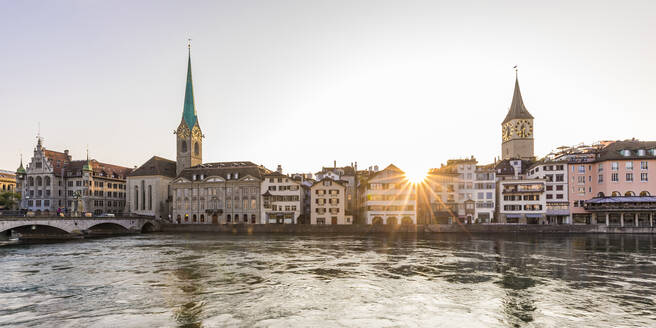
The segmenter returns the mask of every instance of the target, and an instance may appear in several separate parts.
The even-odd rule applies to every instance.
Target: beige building
[[[279,172],[272,172],[264,175],[261,185],[262,199],[261,217],[262,221],[257,223],[272,224],[296,224],[302,214],[303,207],[304,193],[301,181],[293,179]]]
[[[376,172],[368,179],[366,190],[364,196],[364,213],[366,224],[416,224],[417,213],[416,208],[417,203],[416,192],[416,188],[413,184],[409,182],[404,172],[391,163],[388,167],[381,171]]]
[[[251,162],[220,162],[216,163],[206,163],[185,169],[171,182],[172,208],[172,215],[174,223],[191,224],[230,224],[245,223],[254,224],[260,222],[260,187],[264,175],[272,172],[261,166],[257,165]]]
[[[311,211],[310,216],[311,220],[311,224],[327,224],[331,225],[340,224],[353,224],[352,215],[346,215],[347,197],[346,199],[347,189],[346,183],[327,177],[314,183],[310,189],[311,205]]]
[[[0,192],[16,192],[16,174],[12,172],[8,171],[0,170]]]
[[[176,176],[176,162],[156,156],[154,156],[142,165],[129,173],[127,179],[127,185],[128,195],[126,205],[126,212],[135,215],[139,215],[150,216],[158,218],[169,218],[171,201],[169,186],[171,182]]]

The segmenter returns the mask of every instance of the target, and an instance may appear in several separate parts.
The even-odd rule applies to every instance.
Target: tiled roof
[[[585,203],[592,204],[617,203],[630,202],[636,203],[649,202],[656,202],[656,196],[621,196],[617,197],[605,197],[595,198],[585,201]]]
[[[71,158],[66,153],[60,152],[44,149],[43,152],[45,156],[50,162],[53,167],[53,172],[55,176],[61,176],[62,168],[65,168],[68,164]]]
[[[626,141],[619,141],[612,143],[601,149],[597,158],[597,161],[614,160],[645,159],[654,159],[656,156],[649,153],[649,149],[656,149],[656,141],[625,140]],[[641,149],[646,151],[644,156],[639,156],[637,151]],[[624,150],[629,150],[630,152],[629,156],[624,156],[621,152]]]
[[[156,156],[152,156],[149,160],[139,167],[128,174],[128,176],[154,176],[152,175],[164,176],[172,178],[176,178],[176,162],[171,160]]]
[[[226,162],[206,163],[187,168],[181,171],[178,177],[183,177],[189,180],[193,180],[193,175],[201,174],[206,177],[213,176],[219,176],[227,180],[228,180],[228,173],[234,178],[234,173],[238,173],[238,178],[240,179],[248,175],[261,180],[265,174],[270,174],[272,171],[248,161],[244,161],[242,162]]]
[[[96,160],[90,160],[91,166],[95,176],[99,176],[120,179],[125,179],[128,173],[130,172],[130,168],[104,163],[99,162]],[[81,175],[82,169],[87,162],[87,160],[78,160],[74,161],[70,161],[64,169],[68,177],[68,172],[71,172],[69,176],[77,176]]]

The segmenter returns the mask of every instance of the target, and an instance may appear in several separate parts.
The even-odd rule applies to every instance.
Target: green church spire
[[[186,86],[185,95],[184,105],[182,118],[186,123],[189,129],[192,129],[197,122],[197,118],[195,106],[194,101],[193,91],[192,76],[191,64],[190,51],[190,41],[188,44],[189,53],[188,58],[188,66]]]

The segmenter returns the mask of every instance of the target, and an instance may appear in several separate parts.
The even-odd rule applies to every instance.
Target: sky
[[[59,151],[69,149],[74,159],[83,159],[88,145],[91,157],[103,162],[133,167],[156,155],[175,160],[175,137],[172,132],[181,121],[187,60],[187,38],[191,37],[194,92],[200,126],[204,134],[204,162],[248,160],[275,170],[279,163],[286,172],[317,172],[322,166],[358,164],[359,168],[393,163],[406,171],[415,172],[438,166],[448,159],[475,156],[482,165],[492,162],[501,152],[501,124],[511,103],[515,74],[512,66],[519,65],[519,79],[524,103],[534,117],[535,154],[540,158],[559,146],[622,139],[656,140],[654,125],[656,115],[656,1],[357,1],[275,1],[271,0],[205,1],[0,1],[0,114],[3,132],[0,141],[0,169],[16,170],[22,153],[27,160],[32,154],[39,129],[46,148]]]

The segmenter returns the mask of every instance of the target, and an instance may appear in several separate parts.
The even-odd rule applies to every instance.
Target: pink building
[[[656,193],[656,142],[646,142],[635,140],[627,140],[610,143],[599,149],[594,159],[588,160],[572,161],[569,165],[569,186],[568,191],[573,223],[583,223],[615,225],[620,226],[653,226],[653,215],[656,210],[656,198],[650,195]]]

